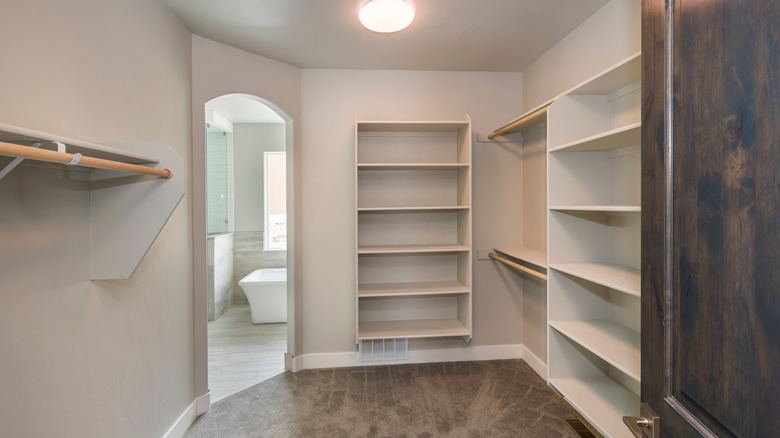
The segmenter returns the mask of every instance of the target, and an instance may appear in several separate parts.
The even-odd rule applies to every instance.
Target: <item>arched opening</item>
[[[198,368],[207,368],[211,403],[285,371],[285,354],[288,350],[288,335],[293,329],[286,316],[294,311],[288,308],[292,287],[285,274],[294,260],[287,249],[287,211],[293,195],[287,190],[287,182],[292,180],[292,165],[286,158],[292,147],[292,120],[274,104],[256,96],[245,94],[227,94],[210,100],[203,106],[205,149],[197,152],[205,154],[205,173],[194,172],[193,183],[205,186],[205,236],[193,236],[204,240],[205,254],[195,251],[195,264],[202,263],[206,273],[205,293],[196,291],[195,300],[205,300],[205,319],[200,311],[195,313],[195,334],[196,362],[205,360],[208,364],[196,364],[196,380]],[[207,344],[207,354],[198,354],[198,349]]]

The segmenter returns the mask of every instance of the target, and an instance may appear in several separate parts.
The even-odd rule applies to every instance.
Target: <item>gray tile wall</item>
[[[242,278],[256,269],[263,268],[286,268],[286,263],[287,251],[263,251],[263,231],[243,231],[234,233],[233,256],[233,283],[234,281],[232,304],[248,304],[246,297],[238,283]]]
[[[215,321],[228,309],[231,304],[231,293],[234,283],[234,238],[233,234],[224,234],[215,236],[209,236],[208,241],[208,260],[207,279],[208,289],[207,293],[208,299],[207,305],[208,313],[208,321]]]

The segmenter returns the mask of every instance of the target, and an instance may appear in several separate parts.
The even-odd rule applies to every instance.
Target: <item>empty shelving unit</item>
[[[632,436],[621,420],[624,415],[637,416],[639,411],[640,357],[640,106],[640,56],[636,55],[556,99],[549,108],[548,165],[548,381],[600,431],[610,437]]]
[[[461,337],[469,341],[472,335],[471,196],[471,122],[466,116],[465,121],[358,121],[356,125],[356,238],[357,248],[356,341],[383,339]]]
[[[632,433],[623,425],[622,417],[639,415],[640,367],[640,207],[641,55],[637,53],[583,83],[539,106],[495,131],[492,137],[523,132],[523,171],[537,171],[525,163],[527,157],[537,162],[546,161],[546,208],[540,206],[535,192],[523,187],[523,210],[535,211],[546,210],[546,226],[524,223],[537,220],[533,215],[523,218],[523,246],[499,246],[495,250],[527,266],[547,271],[546,292],[546,371],[548,383],[569,401],[599,432],[609,437],[630,437]],[[545,160],[526,151],[530,146],[544,151]],[[545,230],[546,245],[538,241],[538,233],[527,233],[532,230]],[[538,182],[540,177],[527,181],[524,175],[524,184]]]

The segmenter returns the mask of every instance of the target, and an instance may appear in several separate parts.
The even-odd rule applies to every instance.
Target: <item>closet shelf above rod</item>
[[[40,161],[59,163],[69,165],[76,165],[84,167],[119,171],[157,176],[161,178],[169,179],[174,175],[170,169],[164,169],[154,168],[111,160],[90,157],[70,153],[53,151],[18,145],[4,142],[0,142],[0,155]]]
[[[494,260],[498,261],[507,265],[524,273],[526,273],[546,281],[547,279],[547,275],[526,267],[519,264],[498,256],[497,256],[492,252],[488,254],[488,257]]]
[[[551,101],[535,109],[504,126],[496,130],[487,136],[490,141],[496,137],[521,131],[530,125],[544,121],[546,121],[547,111],[552,102]]]

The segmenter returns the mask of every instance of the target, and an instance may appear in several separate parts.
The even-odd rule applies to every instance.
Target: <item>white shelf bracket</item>
[[[13,160],[0,171],[0,179],[2,179],[24,160],[24,158],[16,158]],[[43,145],[50,144],[57,144],[57,151],[61,153],[66,153],[66,147],[64,143],[58,142],[36,142],[30,147],[37,148]],[[80,160],[80,154],[78,154]]]

